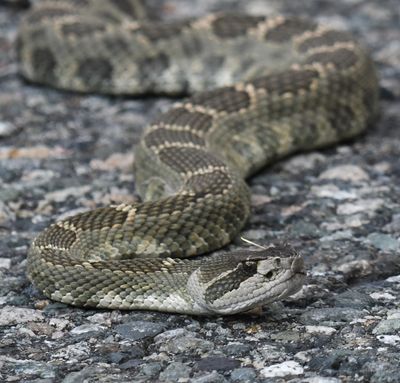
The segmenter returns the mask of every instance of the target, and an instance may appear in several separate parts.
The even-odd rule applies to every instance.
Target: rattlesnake
[[[330,29],[307,20],[282,16],[270,17],[239,14],[213,14],[195,19],[165,23],[146,20],[145,9],[138,0],[72,0],[66,1],[42,1],[24,18],[16,41],[23,76],[29,80],[63,89],[111,94],[195,94],[175,105],[147,127],[135,152],[136,182],[144,202],[100,208],[71,217],[50,226],[35,239],[28,254],[28,275],[37,287],[52,299],[78,306],[129,309],[145,309],[194,314],[233,314],[281,299],[299,290],[304,279],[303,259],[288,245],[279,245],[256,251],[245,250],[203,257],[196,256],[221,248],[232,240],[244,225],[250,213],[249,189],[243,180],[267,164],[296,151],[323,147],[357,135],[373,120],[377,109],[377,79],[371,59],[349,33]]]

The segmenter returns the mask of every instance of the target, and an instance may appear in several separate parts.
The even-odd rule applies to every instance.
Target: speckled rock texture
[[[288,241],[304,255],[309,275],[305,288],[294,297],[265,309],[262,314],[209,319],[158,313],[83,310],[49,301],[31,286],[25,275],[27,249],[34,236],[50,223],[67,215],[111,203],[135,201],[135,181],[131,170],[134,159],[133,145],[138,141],[142,127],[173,102],[166,98],[136,99],[79,95],[27,84],[20,79],[13,47],[18,23],[25,9],[0,2],[0,381],[11,382],[289,382],[326,383],[353,382],[394,383],[400,381],[400,30],[398,0],[313,0],[305,2],[285,0],[220,0],[166,0],[158,2],[160,14],[169,19],[197,15],[216,10],[238,10],[259,14],[285,13],[311,17],[327,25],[350,30],[370,49],[379,70],[381,90],[381,118],[363,137],[327,150],[297,155],[266,169],[251,180],[253,214],[243,234],[246,238],[262,244],[279,241]],[[243,247],[239,239],[231,248]]]

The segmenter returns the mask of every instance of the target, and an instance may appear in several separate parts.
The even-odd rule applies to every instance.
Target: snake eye
[[[281,259],[278,257],[274,259],[274,261],[275,265],[279,267],[281,264]]]
[[[268,279],[273,278],[271,277],[275,274],[274,273],[271,269],[271,271],[268,271],[265,275],[266,278]]]

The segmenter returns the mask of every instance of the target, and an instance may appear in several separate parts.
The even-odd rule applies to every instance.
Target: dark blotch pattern
[[[179,107],[171,109],[162,115],[158,119],[154,121],[154,125],[161,123],[174,125],[181,126],[190,126],[193,130],[198,131],[207,132],[212,124],[212,117],[206,114],[199,112],[190,112],[184,108]]]
[[[331,125],[336,132],[338,132],[339,136],[346,136],[346,132],[348,132],[351,127],[352,121],[355,120],[355,112],[350,106],[346,105],[338,105],[336,110],[328,115],[328,119]]]
[[[226,190],[227,190],[232,183],[231,177],[228,175],[226,170],[215,170],[211,173],[194,175],[186,182],[186,187],[191,190],[195,192],[197,196],[202,197],[213,194],[213,195],[222,194]]]
[[[139,61],[137,65],[139,69],[141,76],[148,78],[153,78],[157,77],[163,73],[169,66],[169,59],[167,55],[162,53],[153,57],[145,58]]]
[[[128,213],[124,211],[117,210],[114,208],[107,208],[98,208],[98,209],[73,216],[66,220],[71,224],[77,229],[88,230],[100,229],[103,227],[110,227],[116,224],[122,224],[126,220]]]
[[[118,10],[132,17],[135,17],[136,15],[136,11],[134,7],[132,5],[131,1],[127,0],[113,0],[112,3]]]
[[[309,119],[305,117],[300,117],[300,124],[301,128],[294,130],[293,135],[293,140],[294,146],[305,149],[311,146],[315,141],[316,137],[319,137],[319,133],[318,126],[315,121]]]
[[[293,36],[298,35],[307,31],[311,31],[316,29],[316,24],[306,20],[298,19],[293,19],[289,18],[285,19],[283,23],[279,25],[274,28],[267,31],[265,38],[269,41],[278,43],[283,42],[290,40]]]
[[[144,25],[134,32],[138,32],[142,34],[148,39],[153,42],[164,39],[175,38],[184,30],[184,28],[190,25],[190,21],[180,21],[168,24],[162,23],[158,24]]]
[[[35,70],[35,76],[42,81],[46,83],[50,83],[55,81],[55,71],[57,63],[55,58],[50,50],[45,48],[38,48],[32,52],[32,65]]]
[[[90,35],[96,32],[102,32],[106,30],[106,25],[97,24],[91,23],[84,23],[80,22],[75,22],[62,25],[61,29],[64,34],[68,36],[81,36]]]
[[[169,166],[179,173],[185,173],[189,171],[195,171],[199,169],[206,168],[209,166],[224,166],[223,162],[219,160],[212,154],[203,150],[195,148],[185,147],[175,147],[173,148],[167,148],[160,150],[159,155],[160,160],[168,166]]]
[[[340,48],[335,50],[331,52],[322,52],[313,54],[306,58],[305,63],[308,64],[316,63],[325,64],[333,64],[337,69],[342,70],[352,66],[358,61],[357,55],[352,51],[348,49],[344,48]]]
[[[190,142],[196,145],[204,146],[205,144],[204,139],[203,139],[189,131],[179,131],[168,129],[160,128],[151,132],[144,137],[144,141],[147,147],[157,147],[162,144],[169,143],[174,143],[178,142],[181,143],[185,143]]]
[[[300,89],[308,89],[314,79],[318,78],[318,72],[313,70],[290,70],[278,73],[258,78],[249,82],[257,88],[262,88],[271,93],[276,93],[280,95],[289,92],[295,93]]]
[[[234,14],[220,15],[212,24],[213,31],[217,37],[222,38],[234,38],[240,36],[245,35],[248,29],[256,27],[258,23],[265,20],[265,17],[261,16],[255,16]]]
[[[321,46],[331,46],[338,42],[348,42],[353,41],[352,37],[348,32],[329,30],[321,35],[313,37],[308,38],[298,45],[298,51],[302,53],[307,51],[307,50]]]
[[[107,36],[106,34],[102,36],[101,40],[104,45],[106,51],[112,56],[120,56],[122,51],[123,52],[127,52],[127,56],[131,45],[129,41],[129,39],[119,38],[116,39],[114,36]]]
[[[100,57],[96,58],[90,58],[80,63],[77,72],[77,76],[87,85],[93,86],[97,84],[105,84],[109,83],[112,77],[112,66],[107,59]]]
[[[207,50],[207,48],[204,43],[204,42],[199,35],[191,33],[189,38],[185,38],[181,40],[181,45],[182,51],[185,57],[196,57],[202,52]]]
[[[212,304],[213,302],[227,293],[234,290],[238,289],[241,283],[254,275],[257,271],[257,262],[248,262],[246,263],[239,263],[235,269],[230,273],[217,281],[209,287],[206,291],[205,298],[206,302]]]
[[[45,41],[43,40],[47,38],[49,31],[45,28],[41,28],[40,26],[40,28],[30,31],[30,38],[35,41]],[[20,36],[19,34],[18,37]]]
[[[199,105],[217,110],[219,113],[224,111],[228,113],[236,112],[244,108],[248,108],[250,104],[250,99],[247,93],[242,91],[238,91],[231,87],[227,87],[209,91],[203,92],[196,95],[191,98],[189,102],[195,105]]]

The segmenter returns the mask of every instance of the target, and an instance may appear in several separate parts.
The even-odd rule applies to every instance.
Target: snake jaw
[[[187,285],[187,289],[195,304],[211,315],[229,315],[247,311],[257,307],[283,299],[299,291],[304,283],[305,275],[303,259],[288,247],[275,247],[260,251],[232,254],[231,261],[231,268],[210,278],[206,275],[210,272],[206,268],[199,267],[190,275]]]

